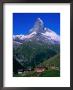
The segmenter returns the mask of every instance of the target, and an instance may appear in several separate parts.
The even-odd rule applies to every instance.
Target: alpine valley
[[[28,77],[26,76],[33,77],[39,77],[37,76],[41,77],[45,76],[46,77],[51,77],[56,76],[54,77],[60,76],[60,37],[57,33],[50,29],[44,26],[44,23],[42,19],[41,18],[37,18],[35,21],[35,22],[32,28],[30,29],[28,34],[26,35],[13,35],[13,75],[19,77],[17,76],[22,77]],[[20,72],[22,73],[19,73]]]

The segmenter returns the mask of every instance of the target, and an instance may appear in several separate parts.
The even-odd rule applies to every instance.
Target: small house
[[[55,64],[50,64],[49,67],[50,65],[50,69],[56,69],[56,68]]]
[[[18,74],[22,74],[23,73],[23,69],[19,69],[18,72]]]
[[[35,72],[40,73],[44,71],[45,71],[45,67],[36,67],[34,70]]]

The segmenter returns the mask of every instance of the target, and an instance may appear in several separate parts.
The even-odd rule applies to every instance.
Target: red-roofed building
[[[34,70],[35,72],[40,73],[44,71],[45,71],[45,67],[36,67]]]

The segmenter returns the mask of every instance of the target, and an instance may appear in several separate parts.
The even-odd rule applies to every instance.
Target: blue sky
[[[37,18],[41,18],[44,22],[44,26],[51,29],[57,33],[59,36],[60,34],[60,13],[13,13],[13,35],[22,34],[28,34],[29,31],[33,26]]]

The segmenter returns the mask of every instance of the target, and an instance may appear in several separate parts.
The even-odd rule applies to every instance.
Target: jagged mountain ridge
[[[48,28],[44,27],[44,22],[41,20],[43,19],[37,18],[35,22],[33,27],[32,28],[30,33],[26,35],[13,35],[13,41],[15,41],[17,43],[18,42],[22,43],[26,41],[30,41],[34,40],[37,41],[50,42],[54,44],[59,44],[60,42],[60,36],[55,33],[55,32]]]

